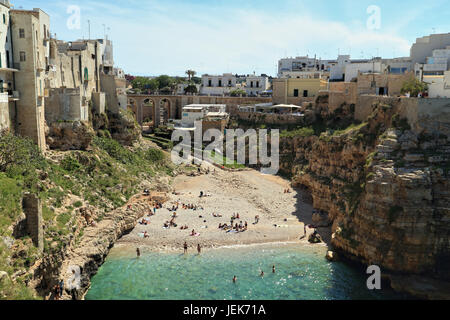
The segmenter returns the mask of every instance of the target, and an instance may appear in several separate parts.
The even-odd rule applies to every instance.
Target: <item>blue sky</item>
[[[416,38],[433,33],[450,33],[450,7],[447,0],[395,1],[304,0],[100,0],[76,0],[72,1],[48,0],[10,0],[14,7],[26,9],[41,8],[51,16],[51,32],[56,33],[59,40],[74,40],[88,37],[88,25],[87,20],[91,20],[91,38],[99,38],[104,36],[104,25],[109,28],[107,32],[114,43],[115,63],[128,73],[139,75],[183,75],[185,70],[194,69],[200,74],[206,73],[215,74],[226,72],[245,74],[256,72],[275,75],[278,58],[289,56],[306,55],[334,59],[338,53],[351,54],[352,58],[367,58],[378,55],[383,57],[408,56],[410,47]],[[66,24],[70,16],[66,9],[71,5],[78,5],[81,11],[81,29],[69,29]],[[378,6],[380,10],[380,28],[370,30],[367,26],[367,21],[373,14],[366,11],[370,5]]]

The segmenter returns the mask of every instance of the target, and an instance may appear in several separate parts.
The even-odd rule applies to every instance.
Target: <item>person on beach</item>
[[[199,254],[201,254],[201,247],[199,243],[197,246],[198,255]]]
[[[187,254],[188,246],[186,241],[184,244],[184,254]]]
[[[237,282],[237,278],[238,277],[234,276],[232,281],[234,282],[232,283],[236,283]]]
[[[64,292],[64,281],[62,278],[59,283],[60,296],[62,297],[62,296]]]
[[[140,249],[138,248],[136,248],[136,251],[137,257],[140,257]]]

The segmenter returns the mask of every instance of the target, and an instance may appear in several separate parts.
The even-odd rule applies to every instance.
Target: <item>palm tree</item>
[[[192,70],[188,70],[185,72],[188,76],[189,80],[190,83],[192,77],[193,77],[197,74],[196,71]]]

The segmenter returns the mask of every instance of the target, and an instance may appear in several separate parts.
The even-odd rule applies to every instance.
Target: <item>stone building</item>
[[[287,79],[273,79],[273,104],[287,104],[300,105],[304,102],[311,101],[318,95],[319,91],[326,90],[327,88],[327,80],[323,79],[315,79],[313,78],[309,79],[304,79],[291,78]]]
[[[229,93],[237,88],[237,80],[236,76],[235,76],[230,73],[228,73],[221,75],[207,75],[209,74],[202,75],[202,86],[199,94],[208,95],[219,95],[221,96]]]
[[[401,94],[401,89],[404,83],[408,80],[414,78],[414,73],[412,72],[402,74],[379,74],[359,73],[357,80],[357,95],[366,94],[382,95],[391,96],[397,96]]]
[[[263,75],[259,76],[254,75],[250,75],[246,77],[246,85],[245,90],[249,96],[257,96],[266,91],[270,88],[269,78],[268,77]]]
[[[13,75],[15,71],[12,58],[10,26],[10,6],[9,1],[0,1],[0,131],[7,129],[10,129],[11,125],[10,114],[10,106],[9,99],[14,97],[13,84]],[[12,100],[11,106],[13,109],[14,105]]]
[[[15,109],[17,110],[14,115],[18,134],[32,138],[42,151],[46,149],[44,125],[45,125],[45,114],[44,110],[45,102],[45,81],[49,62],[50,18],[46,13],[39,9],[31,10],[10,10],[11,22],[11,39],[14,45],[13,60],[18,71],[15,76],[15,85],[17,90],[22,93],[21,98],[16,101]]]

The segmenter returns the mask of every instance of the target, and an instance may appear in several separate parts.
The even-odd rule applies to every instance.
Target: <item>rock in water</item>
[[[322,241],[321,236],[318,234],[311,234],[308,239],[309,242],[315,244],[317,243],[321,243]]]

